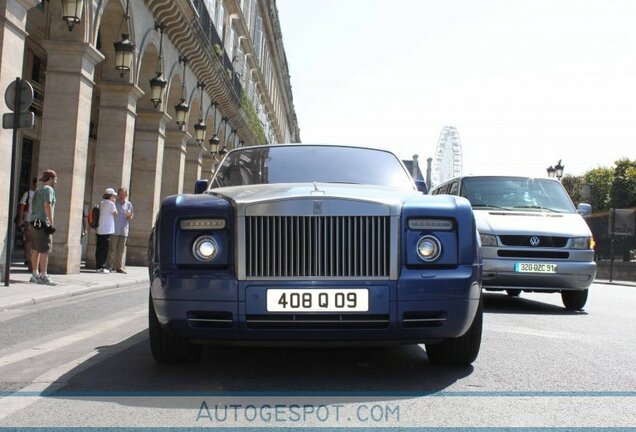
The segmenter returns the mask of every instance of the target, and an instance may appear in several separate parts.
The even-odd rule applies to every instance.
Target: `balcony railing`
[[[215,53],[217,52],[216,45],[220,49],[221,55],[218,56],[225,71],[229,71],[227,77],[230,81],[236,95],[239,100],[240,100],[242,92],[242,86],[239,77],[235,71],[231,60],[225,51],[222,40],[217,31],[211,16],[203,0],[191,0],[198,13],[198,17],[197,22],[203,35],[205,36],[212,49]]]

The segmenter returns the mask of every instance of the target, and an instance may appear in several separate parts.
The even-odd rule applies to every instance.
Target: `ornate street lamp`
[[[121,77],[131,69],[135,50],[135,44],[129,40],[129,36],[126,32],[121,32],[122,40],[114,43],[115,55],[115,67],[119,72]],[[120,26],[120,31],[125,21],[127,24],[129,17],[129,0],[127,0],[124,14],[122,18],[122,22]]]
[[[547,170],[548,177],[553,178],[555,177],[555,173],[556,171],[555,169],[552,165],[548,167]]]
[[[186,65],[188,60],[187,57],[179,55],[179,63],[183,63],[183,73],[182,88],[182,92],[179,104],[175,105],[176,117],[176,122],[181,130],[185,124],[187,114],[189,110],[189,106],[186,101],[185,90],[185,81]]]
[[[212,155],[216,155],[218,151],[220,140],[217,134],[215,133],[211,139],[210,137],[209,144],[209,150]]]
[[[565,167],[561,164],[562,160],[559,160],[555,166],[548,166],[547,171],[548,177],[553,178],[557,177],[556,178],[560,181],[563,176],[564,168]]]
[[[218,136],[218,132],[216,128],[216,123],[217,103],[212,99],[210,105],[206,111],[205,118],[207,119],[210,109],[212,108],[214,109],[212,123],[212,129],[213,135],[209,141],[209,152],[212,156],[216,157],[216,156],[220,142],[220,140]]]
[[[67,24],[70,31],[72,31],[75,25],[79,23],[82,15],[84,0],[61,0],[62,6],[62,18]]]
[[[197,82],[197,86],[200,90],[200,113],[198,122],[194,125],[195,133],[195,138],[198,144],[201,145],[205,139],[207,126],[203,120],[203,90],[205,86],[205,82]]]
[[[162,48],[163,34],[166,28],[164,24],[162,23],[155,22],[155,30],[158,30],[160,33],[160,42],[158,60],[156,76],[150,79],[150,85],[151,93],[150,98],[153,103],[154,107],[156,108],[162,103],[164,90],[167,85],[167,81],[162,76],[163,73],[162,68]]]
[[[131,69],[134,56],[135,44],[129,40],[129,35],[125,33],[121,33],[122,40],[114,43],[115,53],[115,67],[119,72],[121,78]]]
[[[555,170],[555,174],[557,179],[560,180],[563,176],[564,168],[565,167],[561,164],[562,160],[559,160],[557,164],[554,168]]]

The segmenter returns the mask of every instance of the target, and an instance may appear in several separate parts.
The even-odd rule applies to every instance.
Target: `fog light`
[[[212,261],[217,255],[219,249],[218,244],[215,239],[209,236],[198,237],[193,246],[193,254],[197,260],[201,261],[206,262]]]
[[[430,262],[437,260],[441,254],[441,245],[439,241],[436,237],[430,236],[426,236],[421,238],[418,242],[417,247],[417,251],[418,255],[423,261]]]

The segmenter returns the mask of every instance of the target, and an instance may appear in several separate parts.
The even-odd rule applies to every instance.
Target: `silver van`
[[[588,289],[596,276],[596,265],[594,261],[594,241],[589,228],[582,217],[591,213],[590,204],[580,204],[577,210],[560,182],[554,179],[505,176],[464,176],[453,179],[433,188],[429,194],[450,194],[465,197],[471,202],[480,236],[483,256],[483,288],[487,290],[505,290],[510,296],[517,296],[522,292],[560,292],[564,306],[570,310],[581,310],[587,301]]]

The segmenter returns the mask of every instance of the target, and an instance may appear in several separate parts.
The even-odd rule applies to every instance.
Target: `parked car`
[[[567,309],[576,310],[582,309],[586,303],[589,289],[596,275],[596,265],[594,261],[594,241],[588,226],[582,217],[591,213],[590,204],[580,204],[578,212],[561,183],[554,179],[504,176],[465,176],[450,180],[432,189],[430,193],[434,195],[447,194],[462,196],[470,201],[474,211],[481,242],[483,258],[483,287],[487,290],[505,290],[510,296],[518,296],[521,291],[532,292],[560,292],[563,303]]]
[[[425,343],[429,361],[444,364],[471,364],[479,353],[482,327],[481,266],[475,222],[469,202],[462,197],[433,197],[420,193],[401,161],[388,151],[358,147],[314,145],[282,145],[239,148],[228,153],[210,182],[197,183],[203,193],[170,196],[162,202],[151,237],[149,250],[150,266],[149,337],[153,356],[160,364],[194,361],[201,356],[201,345],[228,344],[360,344],[383,345]]]

